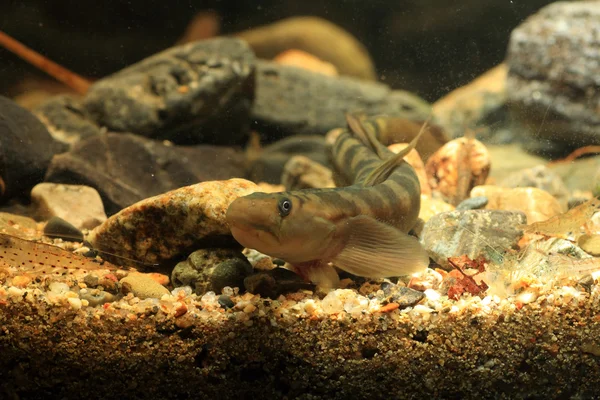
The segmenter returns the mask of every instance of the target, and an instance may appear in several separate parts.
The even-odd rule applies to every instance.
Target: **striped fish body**
[[[228,209],[227,219],[233,235],[242,245],[285,260],[306,279],[325,286],[334,286],[338,275],[329,263],[356,275],[376,278],[403,275],[423,269],[428,265],[429,258],[416,239],[407,234],[417,221],[420,205],[420,185],[413,168],[401,158],[415,146],[418,137],[401,153],[395,154],[376,141],[376,131],[353,120],[350,128],[341,132],[332,146],[333,163],[344,180],[353,183],[349,186],[330,189],[313,189],[276,193],[255,193],[235,200]]]

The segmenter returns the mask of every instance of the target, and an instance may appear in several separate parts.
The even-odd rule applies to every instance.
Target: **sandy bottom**
[[[0,399],[88,399],[105,398],[286,399],[493,399],[514,398],[543,399],[556,398],[589,399],[600,395],[600,314],[599,288],[593,284],[588,291],[577,292],[571,288],[554,287],[551,291],[537,293],[536,299],[526,304],[512,300],[472,297],[433,306],[425,306],[379,313],[374,307],[333,312],[311,293],[289,295],[274,301],[251,295],[231,296],[236,306],[228,310],[221,308],[213,296],[198,296],[181,291],[159,299],[140,300],[129,295],[117,302],[95,307],[83,307],[55,298],[49,300],[38,290],[9,290],[0,297]]]

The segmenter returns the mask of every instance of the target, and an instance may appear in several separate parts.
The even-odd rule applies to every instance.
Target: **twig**
[[[0,30],[0,45],[4,47],[18,56],[76,91],[81,94],[85,94],[91,84],[89,81],[75,73],[59,65],[14,39]]]

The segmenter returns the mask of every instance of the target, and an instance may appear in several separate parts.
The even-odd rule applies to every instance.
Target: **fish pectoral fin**
[[[393,155],[384,161],[376,168],[371,172],[369,176],[365,179],[364,184],[366,186],[373,186],[384,182],[394,170],[398,166],[402,163],[404,158],[409,152],[415,148],[419,140],[425,131],[429,121],[429,118],[422,126],[417,136],[410,142],[408,146],[403,149],[399,152]]]
[[[410,274],[424,270],[429,264],[429,257],[426,251],[420,244],[417,239],[393,227],[367,216],[362,215],[351,218],[343,223],[343,232],[346,236],[346,245],[332,260],[334,265],[355,275],[375,278],[392,277]]]
[[[340,280],[337,272],[333,266],[324,261],[318,260],[297,264],[288,264],[289,269],[295,272],[305,280],[310,282],[322,288],[327,289],[338,288]]]

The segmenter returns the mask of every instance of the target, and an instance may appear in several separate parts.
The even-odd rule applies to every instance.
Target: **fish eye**
[[[291,211],[292,207],[292,202],[287,198],[283,198],[279,201],[278,205],[279,215],[283,217],[288,215]]]

